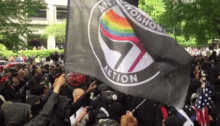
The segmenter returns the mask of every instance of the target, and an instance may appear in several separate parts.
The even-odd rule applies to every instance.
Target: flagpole
[[[136,108],[131,111],[132,113],[136,111],[135,110],[139,108],[146,100],[145,98],[137,107],[136,105]]]

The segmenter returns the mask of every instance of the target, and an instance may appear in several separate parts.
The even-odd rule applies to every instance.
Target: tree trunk
[[[218,30],[218,33],[220,39],[220,30]]]

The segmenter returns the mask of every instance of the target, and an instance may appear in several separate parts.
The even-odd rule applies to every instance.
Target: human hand
[[[80,114],[80,118],[81,116],[83,118],[87,113],[88,106],[84,108]]]
[[[129,111],[126,111],[126,115],[133,116],[133,113]]]
[[[56,86],[60,86],[64,85],[65,81],[65,75],[63,74],[58,78],[57,79]]]
[[[209,121],[214,121],[211,115],[209,115]]]
[[[162,126],[165,126],[165,119],[163,119],[162,122]]]
[[[202,85],[203,83],[203,79],[201,77],[200,82]]]
[[[57,94],[59,93],[60,89],[60,88],[65,82],[65,75],[64,74],[62,75],[54,81],[56,81],[54,84],[54,88],[53,92]]]
[[[97,89],[97,84],[94,84],[97,82],[95,81],[93,82],[92,82],[86,92],[88,93],[95,89],[96,87]]]
[[[198,64],[195,68],[195,69],[197,72],[201,72],[200,67]]]
[[[54,82],[53,87],[55,87],[58,79],[57,77]]]
[[[220,79],[220,75],[219,74],[218,79]]]
[[[80,114],[80,115],[76,120],[77,123],[80,123],[81,122],[83,118],[87,113],[88,106],[84,108]]]

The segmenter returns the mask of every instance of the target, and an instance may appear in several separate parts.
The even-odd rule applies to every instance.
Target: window
[[[38,18],[47,18],[47,11],[45,6],[44,8],[37,10],[36,14],[32,14],[28,15],[31,17]]]
[[[66,19],[67,17],[67,8],[63,7],[57,7],[56,9],[57,19]]]

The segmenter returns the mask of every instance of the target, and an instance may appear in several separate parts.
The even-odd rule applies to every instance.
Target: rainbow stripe
[[[122,17],[115,13],[113,9],[112,9],[107,12],[106,13],[101,19],[100,24],[100,29],[103,34],[107,37],[113,40],[125,41],[129,41],[135,44],[141,51],[141,52],[137,58],[132,65],[128,72],[132,72],[140,60],[141,60],[145,53],[145,51],[142,46],[139,39],[136,36],[134,30],[131,26],[127,19],[123,17]]]
[[[105,30],[112,34],[117,35],[123,37],[128,37],[125,35],[128,35],[130,37],[135,37],[134,31],[133,28],[132,28],[127,20],[127,19],[124,18],[118,15],[117,15],[112,9],[107,12],[106,13],[102,18],[100,24]]]

